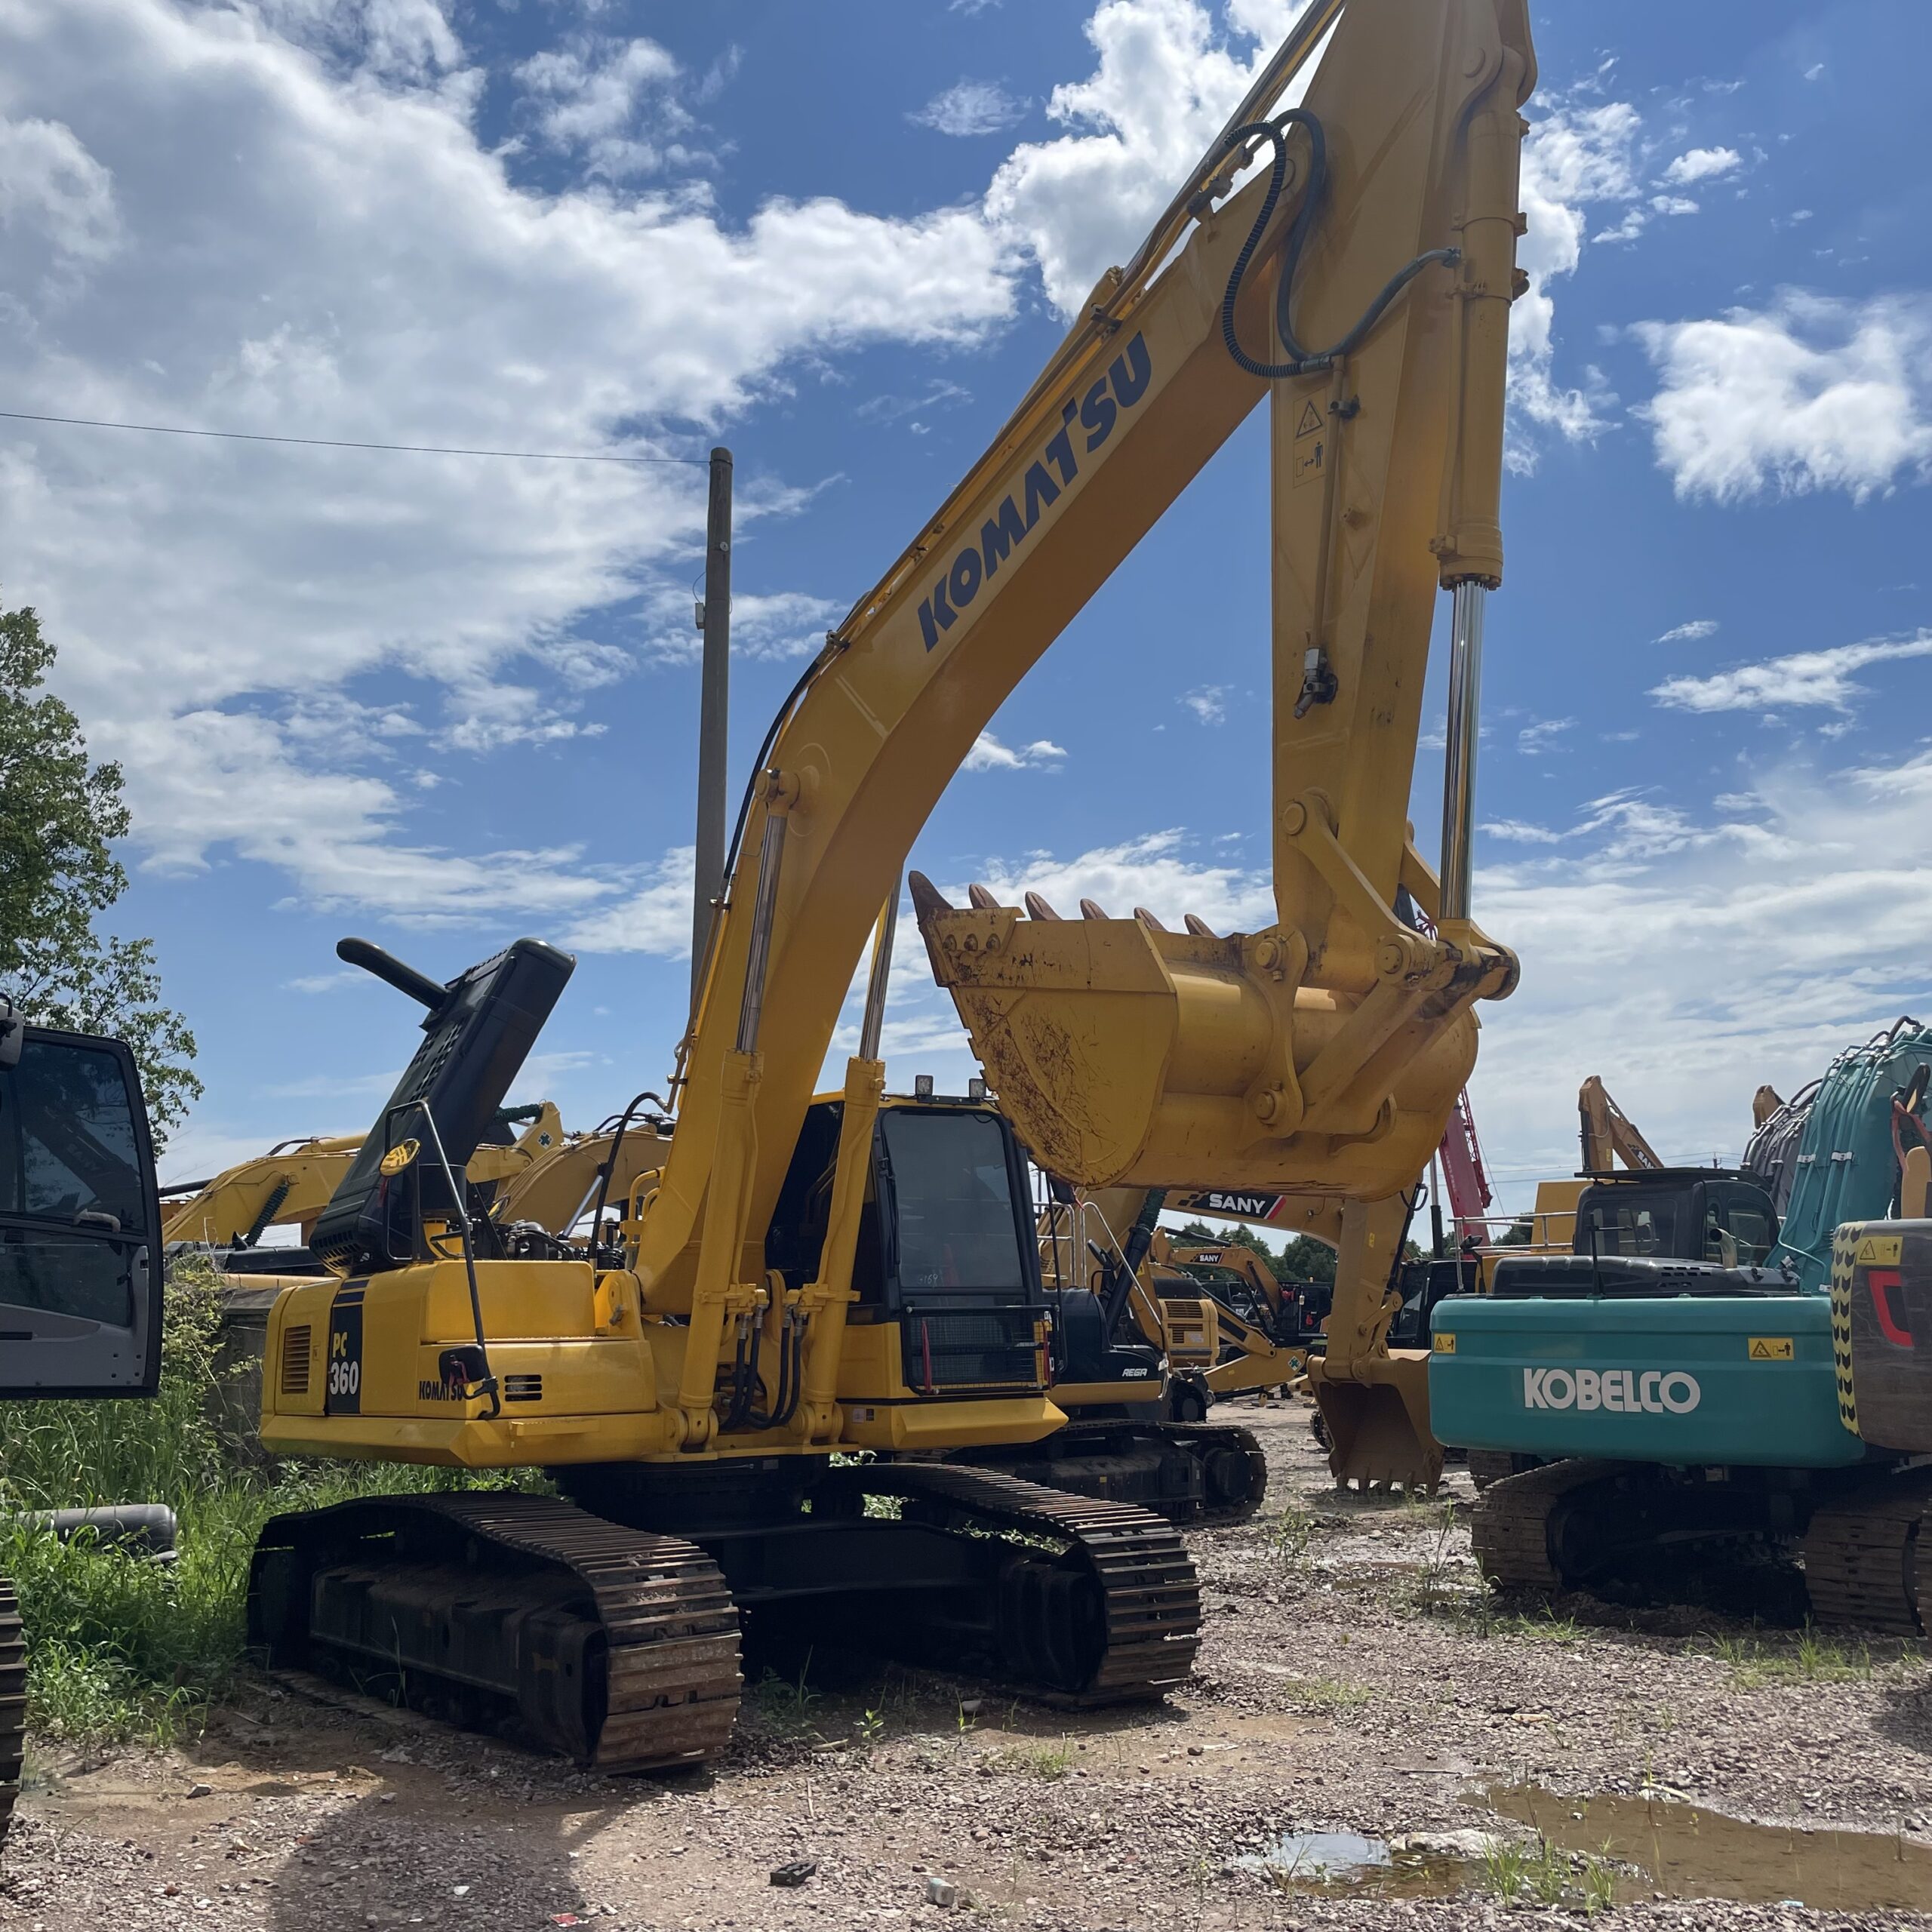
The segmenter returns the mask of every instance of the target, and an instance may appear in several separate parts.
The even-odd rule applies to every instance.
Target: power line
[[[0,419],[214,439],[396,453],[435,454],[483,457],[565,462],[601,463],[635,466],[684,466],[706,468],[705,461],[696,458],[635,456],[605,453],[527,451],[449,446],[407,445],[380,442],[320,438],[78,418],[0,410]]]

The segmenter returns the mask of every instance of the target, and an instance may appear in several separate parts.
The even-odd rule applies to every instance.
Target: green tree
[[[160,982],[152,940],[118,938],[98,931],[94,921],[118,900],[128,881],[112,848],[131,826],[118,764],[91,761],[74,712],[43,686],[55,655],[32,608],[0,612],[0,988],[35,1023],[80,1032],[118,1035],[128,1041],[140,1067],[158,1145],[203,1090],[191,1066],[196,1043],[180,1014],[160,1004]]]

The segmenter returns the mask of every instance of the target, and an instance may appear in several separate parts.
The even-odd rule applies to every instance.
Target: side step
[[[558,1500],[511,1492],[380,1497],[272,1519],[263,1529],[252,1560],[248,1595],[249,1637],[273,1666],[331,1672],[366,1690],[472,1727],[514,1715],[544,1744],[588,1767],[623,1773],[697,1763],[723,1748],[735,1720],[741,1683],[738,1615],[715,1563],[689,1542],[623,1529]]]
[[[1136,1504],[1173,1522],[1213,1524],[1238,1522],[1254,1515],[1266,1497],[1268,1475],[1266,1457],[1254,1432],[1233,1424],[1075,1420],[1041,1442],[1003,1450],[958,1451],[949,1463],[991,1469],[1047,1487],[1102,1500]]]

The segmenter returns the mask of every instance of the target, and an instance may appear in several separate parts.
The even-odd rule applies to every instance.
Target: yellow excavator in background
[[[1600,1077],[1593,1075],[1583,1080],[1578,1094],[1581,1171],[1586,1174],[1609,1173],[1620,1160],[1625,1169],[1639,1172],[1663,1168],[1664,1162],[1608,1092]]]
[[[257,1246],[270,1227],[294,1227],[305,1247],[312,1227],[349,1171],[365,1137],[357,1135],[285,1140],[262,1155],[230,1167],[211,1179],[178,1183],[162,1190],[165,1244],[189,1244],[214,1251],[221,1266],[231,1271],[272,1271],[289,1260],[289,1250]],[[545,1102],[528,1108],[500,1109],[492,1142],[479,1148],[466,1164],[466,1177],[473,1188],[488,1189],[480,1205],[519,1193],[515,1185],[537,1170],[554,1178],[561,1159],[589,1137],[565,1135],[555,1105]],[[518,1124],[525,1131],[513,1140],[507,1130]]]
[[[1043,1440],[1059,1428],[1026,1158],[1074,1186],[1272,1186],[1316,1201],[1341,1257],[1323,1385],[1344,1473],[1427,1481],[1439,1466],[1419,1415],[1421,1363],[1388,1358],[1384,1290],[1404,1208],[1475,1057],[1474,1001],[1509,991],[1516,965],[1469,917],[1471,785],[1483,595],[1502,574],[1498,506],[1521,140],[1534,70],[1525,0],[1315,0],[1127,268],[1109,274],[994,444],[800,677],[758,749],[673,1076],[669,1145],[622,1197],[600,1190],[592,1248],[503,1254],[457,1178],[565,986],[574,962],[533,939],[441,983],[356,941],[343,949],[426,1008],[424,1041],[309,1238],[336,1278],[284,1291],[269,1321],[261,1437],[272,1452],[546,1471],[565,1494],[408,1494],[280,1518],[263,1527],[251,1572],[250,1628],[263,1651],[480,1723],[509,1720],[584,1762],[611,1769],[694,1761],[720,1748],[736,1712],[741,1623],[771,1641],[860,1642],[1082,1706],[1160,1695],[1186,1677],[1198,1640],[1198,1583],[1175,1531],[1142,1509],[1066,1494],[936,1455]],[[998,706],[1115,568],[1264,396],[1272,413],[1276,924],[1231,937],[950,906],[916,873],[909,882],[923,936],[1000,1097],[886,1097],[879,1049],[893,921],[909,843]],[[1404,823],[1436,589],[1453,591],[1444,878],[1440,894]],[[814,1090],[869,933],[872,961],[858,1050],[836,1094]],[[1269,112],[1318,46],[1326,48],[1300,108]],[[1427,938],[1395,914],[1404,891],[1435,924]]]

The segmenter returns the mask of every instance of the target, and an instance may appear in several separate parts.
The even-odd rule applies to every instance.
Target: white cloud
[[[0,382],[17,409],[374,441],[670,454],[665,426],[718,426],[768,392],[789,361],[880,340],[967,344],[1004,323],[1015,306],[1011,259],[974,210],[877,217],[832,200],[771,201],[731,223],[689,195],[618,195],[604,183],[537,192],[518,185],[515,148],[486,149],[474,119],[484,83],[432,0],[279,0],[245,10],[150,0],[18,0],[0,11]],[[457,748],[558,740],[587,731],[583,694],[626,672],[629,653],[583,636],[586,615],[684,583],[703,528],[703,470],[303,451],[15,426],[0,455],[7,593],[36,605],[60,648],[62,685],[101,754],[123,758],[140,838],[169,865],[194,865],[224,848],[291,865],[300,891],[387,906],[412,877],[439,903],[456,862],[410,840],[408,797],[366,773],[386,756],[380,740],[345,766],[352,734],[322,729],[331,696]],[[655,55],[591,45],[531,75],[549,134],[608,174],[642,103],[662,132]],[[783,654],[822,623],[817,599],[775,592],[744,605],[749,646]],[[478,909],[528,903],[532,888],[485,859],[468,863]],[[170,714],[193,705],[183,730],[206,758],[190,773]],[[580,874],[563,900],[579,905],[606,888]],[[406,701],[364,681],[417,680]]]
[[[1518,729],[1518,743],[1519,752],[1524,756],[1538,756],[1558,748],[1556,742],[1562,734],[1574,729],[1577,721],[1573,718],[1538,721]]]
[[[1701,619],[1684,622],[1669,629],[1654,641],[1658,644],[1702,641],[1715,634],[1721,626],[1718,620]]]
[[[1667,679],[1649,694],[1664,706],[1694,712],[1765,711],[1787,708],[1829,708],[1847,714],[1866,691],[1853,680],[1854,673],[1876,663],[1932,656],[1932,632],[1922,631],[1911,638],[1880,639],[1789,655],[1742,666],[1707,677],[1681,676]]]
[[[1232,866],[1196,864],[1186,856],[1191,839],[1182,829],[1169,829],[1109,846],[1093,848],[1066,861],[1048,854],[1033,854],[1019,863],[992,861],[983,880],[1002,904],[1020,905],[1026,891],[1037,891],[1063,914],[1077,915],[1080,899],[1091,897],[1113,917],[1128,918],[1136,906],[1144,906],[1176,931],[1191,912],[1219,931],[1257,929],[1275,917],[1272,888],[1266,875]],[[964,903],[964,885],[946,890],[955,903]]]
[[[1700,211],[1700,204],[1685,197],[1666,195],[1659,195],[1651,197],[1648,205],[1655,213],[1668,217],[1678,217],[1695,214]]]
[[[1485,1144],[1514,1182],[1505,1200],[1527,1202],[1531,1178],[1570,1173],[1575,1161],[1574,1092],[1585,1075],[1600,1073],[1667,1159],[1736,1158],[1750,1129],[1752,1092],[1766,1080],[1787,1094],[1822,1070],[1833,1051],[1924,999],[1924,961],[1932,949],[1932,753],[1892,765],[1863,767],[1827,777],[1791,761],[1757,774],[1741,793],[1697,813],[1626,797],[1594,813],[1553,852],[1479,869],[1474,885],[1478,918],[1523,961],[1521,988],[1506,1004],[1483,1009],[1484,1033],[1472,1091]]]
[[[210,848],[229,847],[241,857],[281,869],[311,909],[365,909],[422,923],[469,924],[505,911],[565,916],[604,898],[615,885],[585,869],[577,848],[510,849],[469,857],[398,838],[405,808],[393,788],[373,775],[300,768],[281,727],[254,715],[200,709],[116,724],[109,745],[140,777],[140,795],[145,804],[149,869],[185,875],[208,870]]]
[[[1484,835],[1508,841],[1541,844],[1555,844],[1561,841],[1564,835],[1531,823],[1517,820],[1482,822],[1479,829]]]
[[[1018,748],[1009,748],[989,731],[982,731],[962,761],[961,770],[969,772],[1033,768],[1056,769],[1067,755],[1064,749],[1044,738]]]
[[[1635,153],[1641,122],[1635,109],[1626,101],[1591,103],[1581,92],[1552,97],[1524,141],[1520,200],[1527,225],[1517,253],[1529,288],[1512,306],[1511,318],[1511,408],[1518,419],[1572,441],[1591,441],[1611,426],[1605,411],[1614,400],[1592,371],[1582,386],[1563,386],[1555,377],[1554,283],[1577,270],[1584,245],[1587,208],[1634,202],[1638,193]],[[1506,458],[1518,472],[1534,469],[1535,440],[1519,431],[1512,437]],[[1634,208],[1598,239],[1629,240],[1641,230],[1643,219]]]
[[[1195,0],[1101,0],[1084,27],[1098,61],[1087,79],[1056,86],[1046,105],[1049,117],[1069,131],[1051,141],[1022,143],[997,171],[984,203],[989,223],[1036,261],[1049,299],[1063,316],[1074,315],[1106,268],[1125,262],[1215,136],[1306,0],[1236,0],[1227,10],[1232,38],[1218,32],[1210,10]]]
[[[641,952],[672,958],[688,957],[691,949],[695,871],[695,848],[685,845],[667,852],[645,884],[620,902],[605,906],[580,920],[570,932],[567,943],[577,949],[592,952]]]
[[[934,97],[923,108],[907,115],[909,120],[947,136],[964,138],[986,136],[1011,126],[1023,115],[1029,103],[1011,95],[998,83],[963,79]]]
[[[1817,63],[1804,70],[1803,78],[1808,82],[1815,82],[1821,78],[1826,70],[1824,63]]]
[[[11,120],[0,115],[0,226],[17,247],[32,238],[50,246],[54,254],[97,261],[111,254],[119,237],[119,224],[110,175],[65,124],[34,118]]]
[[[1767,311],[1734,309],[1719,319],[1640,325],[1635,331],[1661,378],[1658,394],[1636,413],[1651,423],[1657,463],[1671,475],[1678,497],[1734,503],[1770,491],[1783,495],[1841,488],[1860,501],[1906,477],[1921,481],[1932,470],[1932,307],[1923,299],[1881,297],[1859,303],[1787,291]]]
[[[670,90],[681,72],[675,59],[659,44],[643,37],[619,41],[579,34],[557,47],[540,51],[521,62],[515,72],[527,91],[526,105],[543,142],[557,152],[582,155],[590,174],[614,180],[650,174],[690,158],[678,138],[692,128],[692,117]],[[641,131],[648,103],[649,134]]]
[[[1701,181],[1720,178],[1736,171],[1742,165],[1740,153],[1728,147],[1694,148],[1674,158],[1660,177],[1660,184],[1668,186],[1685,186]]]
[[[1219,725],[1226,721],[1225,701],[1229,687],[1220,685],[1200,686],[1183,694],[1180,701],[1183,706],[1192,712],[1199,722],[1206,725]]]

